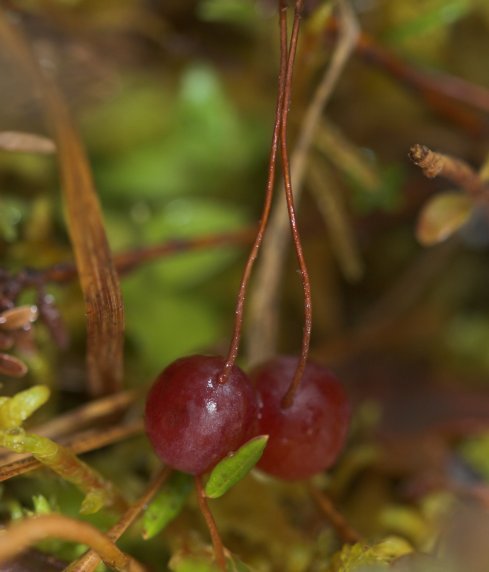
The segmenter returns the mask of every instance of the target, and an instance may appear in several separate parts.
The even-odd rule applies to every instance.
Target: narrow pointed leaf
[[[427,246],[434,245],[447,239],[462,226],[467,222],[472,212],[473,203],[470,198],[461,193],[455,192],[446,192],[438,195],[429,200],[425,205],[418,219],[416,234],[417,239],[422,245]]]
[[[212,471],[205,487],[205,493],[208,498],[218,498],[225,494],[228,490],[243,478],[251,470],[261,457],[268,441],[268,435],[263,435],[252,439],[246,443],[235,453],[228,456],[216,465]]]
[[[170,522],[180,513],[189,494],[192,489],[194,480],[192,476],[182,473],[174,472],[161,490],[155,497],[144,513],[143,522],[143,539],[150,539],[156,535]]]
[[[5,12],[0,9],[0,37],[9,50],[12,60],[22,67],[42,96],[43,111],[53,131],[59,165],[69,231],[85,303],[87,319],[87,359],[89,387],[93,395],[109,394],[116,391],[121,387],[123,371],[123,350],[124,316],[121,290],[105,232],[101,209],[93,181],[89,162],[66,102],[54,82],[41,69],[21,31],[9,23]]]

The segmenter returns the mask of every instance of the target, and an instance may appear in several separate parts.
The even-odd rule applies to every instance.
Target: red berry
[[[317,364],[309,362],[306,366],[301,383],[291,406],[283,409],[281,403],[293,377],[298,361],[295,357],[280,357],[271,360],[258,368],[252,375],[258,395],[259,417],[259,434],[268,434],[270,438],[264,453],[257,466],[264,471],[279,478],[290,480],[307,478],[324,470],[333,464],[341,451],[346,438],[350,415],[350,407],[345,393],[341,385],[330,371]]]
[[[226,360],[220,357],[195,355],[179,359],[172,363],[158,376],[147,397],[145,416],[146,432],[157,455],[170,467],[185,472],[198,475],[206,472],[229,453],[237,449],[252,436],[257,414],[256,395],[247,375],[234,365],[226,382],[220,384],[218,379]]]

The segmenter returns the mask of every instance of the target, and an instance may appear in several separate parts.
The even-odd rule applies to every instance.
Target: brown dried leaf
[[[17,358],[8,354],[0,353],[0,374],[18,378],[23,376],[28,372],[28,368],[24,362]]]
[[[48,154],[53,154],[56,150],[54,142],[49,138],[34,134],[14,131],[2,131],[0,134],[0,149],[9,151],[29,153]]]
[[[66,208],[69,230],[86,307],[87,319],[87,358],[89,387],[93,395],[107,394],[118,390],[121,385],[123,369],[123,343],[124,317],[122,297],[118,278],[113,262],[104,228],[101,210],[85,152],[64,100],[56,86],[42,71],[20,31],[9,24],[4,12],[0,11],[0,35],[11,54],[26,71],[41,92],[45,113],[54,131]]]
[[[416,236],[418,240],[422,245],[427,246],[434,245],[447,239],[462,226],[467,222],[472,212],[473,203],[470,198],[460,192],[449,191],[437,195],[429,200],[425,205],[418,219],[416,231]]]

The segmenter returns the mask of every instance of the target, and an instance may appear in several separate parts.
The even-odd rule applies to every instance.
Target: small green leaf
[[[177,516],[183,507],[185,501],[193,486],[193,477],[184,473],[174,472],[161,490],[156,496],[147,509],[144,514],[143,521],[143,538],[147,540],[155,536],[170,522]]]
[[[254,438],[243,445],[237,452],[230,455],[225,458],[215,466],[211,473],[205,488],[205,493],[208,498],[219,498],[246,475],[258,461],[262,455],[269,438],[267,434]]]
[[[418,220],[416,232],[417,238],[422,245],[427,246],[436,244],[445,240],[467,222],[472,212],[473,203],[470,198],[463,194],[458,192],[445,192],[437,195],[429,200],[424,206]]]

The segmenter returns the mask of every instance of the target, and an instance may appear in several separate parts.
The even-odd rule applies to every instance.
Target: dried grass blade
[[[123,342],[124,320],[122,295],[118,278],[106,237],[99,201],[95,190],[87,157],[64,100],[53,82],[43,74],[20,31],[8,25],[4,12],[0,11],[0,37],[21,66],[26,70],[41,93],[45,114],[54,131],[68,222],[68,228],[73,247],[86,307],[87,319],[87,358],[89,389],[93,396],[112,393],[120,389],[123,372]]]

